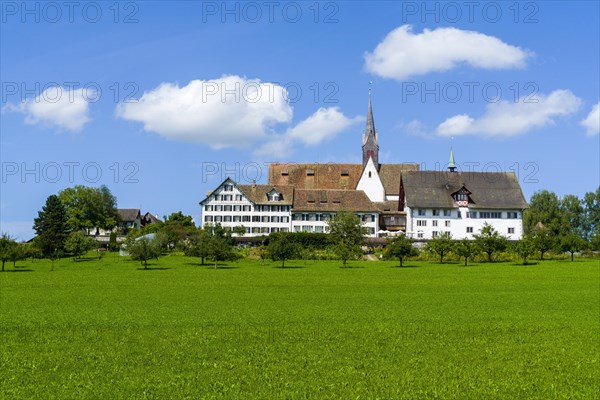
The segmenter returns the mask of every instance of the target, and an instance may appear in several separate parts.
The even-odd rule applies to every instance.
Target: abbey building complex
[[[244,226],[247,236],[267,235],[272,232],[327,232],[327,220],[338,211],[350,211],[359,216],[371,237],[393,236],[401,232],[414,239],[430,239],[444,232],[450,233],[454,239],[470,238],[487,223],[509,239],[516,240],[522,236],[522,213],[527,204],[515,174],[507,172],[458,172],[451,149],[448,170],[440,171],[419,170],[419,164],[379,164],[379,147],[370,98],[366,126],[362,141],[362,164],[342,164],[270,163],[267,184],[239,184],[228,178],[200,202],[202,209],[202,224],[219,224],[230,228]]]

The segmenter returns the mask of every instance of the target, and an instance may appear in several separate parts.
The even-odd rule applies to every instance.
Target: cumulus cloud
[[[419,34],[413,34],[411,25],[403,25],[390,32],[372,53],[367,52],[364,57],[367,70],[381,77],[402,80],[412,76],[421,75],[433,72],[440,72],[449,70],[461,64],[467,64],[475,68],[492,69],[504,69],[525,68],[527,59],[531,56],[530,52],[508,44],[495,37],[476,32],[450,28],[425,29]]]
[[[581,125],[586,128],[586,132],[588,136],[591,136],[600,134],[600,102],[598,102],[592,109],[589,113],[586,118],[579,122]]]
[[[80,132],[84,125],[90,121],[89,112],[89,103],[96,100],[97,96],[95,91],[90,89],[69,89],[58,86],[45,89],[40,95],[22,102],[18,105],[9,104],[4,108],[8,111],[19,112],[25,114],[25,123],[32,125],[42,125],[56,127],[60,130],[75,132]]]
[[[187,142],[205,144],[215,149],[230,147],[247,148],[258,146],[255,150],[256,154],[274,157],[289,155],[297,144],[312,146],[331,139],[358,120],[349,118],[336,108],[321,108],[308,118],[290,128],[294,110],[287,100],[288,94],[285,88],[275,83],[262,82],[257,79],[249,79],[238,76],[224,76],[215,80],[194,80],[183,86],[170,83],[163,83],[153,90],[146,92],[135,102],[122,103],[117,106],[117,116],[124,119],[143,123],[144,130],[156,133],[167,138]],[[288,128],[276,126],[279,124],[287,124]],[[286,131],[281,134],[276,133],[281,129]]]
[[[474,118],[466,114],[456,115],[447,119],[437,126],[436,133],[441,136],[455,136],[473,134],[478,134],[486,136],[513,136],[525,133],[533,129],[554,124],[556,117],[569,115],[577,111],[582,101],[569,90],[555,90],[547,96],[538,95],[521,98],[518,102],[501,101],[496,103],[490,103],[481,117]]]
[[[359,116],[351,118],[347,117],[336,107],[329,108],[320,108],[310,116],[292,127],[288,128],[284,134],[277,135],[273,135],[259,148],[255,151],[259,155],[264,155],[276,156],[283,158],[291,153],[294,146],[298,143],[308,146],[314,146],[333,139],[336,136],[350,127],[365,119]]]
[[[117,107],[117,116],[123,119],[143,123],[144,130],[156,133],[166,138],[188,142],[205,144],[216,149],[228,147],[246,147],[257,141],[264,139],[277,123],[287,123],[292,120],[293,111],[287,100],[287,91],[282,86],[272,83],[264,83],[256,79],[248,79],[237,76],[225,76],[215,80],[194,80],[183,86],[171,83],[163,83],[156,88],[143,94],[137,101],[120,103]]]

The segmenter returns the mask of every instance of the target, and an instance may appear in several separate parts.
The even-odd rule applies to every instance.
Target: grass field
[[[0,273],[0,399],[146,399],[186,398],[269,399],[395,399],[450,398],[473,399],[553,399],[596,398],[600,388],[600,264],[598,260],[546,261],[527,266],[502,263],[469,265],[408,262],[409,267],[396,269],[397,262],[353,262],[344,270],[335,262],[291,261],[288,269],[275,268],[275,264],[244,260],[214,269],[182,256],[166,256],[150,264],[151,270],[140,270],[139,263],[109,255],[102,260],[59,261],[52,272],[48,261],[18,262],[19,272]]]

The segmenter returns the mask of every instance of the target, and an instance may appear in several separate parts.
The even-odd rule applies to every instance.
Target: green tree
[[[186,242],[184,249],[184,255],[191,257],[197,257],[201,258],[201,264],[204,265],[205,264],[205,260],[209,255],[209,244],[211,236],[206,230],[200,229],[191,235]]]
[[[47,198],[46,202],[41,211],[38,212],[38,217],[34,219],[34,224],[33,228],[38,235],[36,239],[38,245],[44,257],[48,257],[54,260],[59,257],[64,252],[65,243],[69,233],[69,229],[67,223],[67,217],[65,208],[57,195],[52,195]]]
[[[165,223],[161,224],[159,232],[162,232],[166,234],[169,243],[172,247],[179,248],[185,247],[184,242],[193,235],[196,229],[192,216],[185,215],[180,211],[172,213],[168,216],[164,216]]]
[[[545,253],[553,249],[557,248],[558,244],[559,236],[554,234],[550,229],[540,224],[537,225],[529,235],[531,235],[534,248],[540,252],[540,259],[543,260]]]
[[[71,233],[68,237],[65,244],[65,249],[70,253],[77,259],[80,259],[81,255],[82,255],[93,249],[96,245],[96,241],[85,234],[81,231],[77,231]]]
[[[2,273],[5,269],[5,262],[11,260],[12,254],[13,256],[14,248],[18,245],[15,240],[5,233],[3,233],[0,238],[0,258],[2,265]]]
[[[442,232],[442,233],[428,241],[426,245],[426,248],[428,252],[439,255],[440,259],[440,263],[443,263],[444,256],[453,250],[454,242],[451,237],[451,234],[447,232]]]
[[[456,242],[454,248],[455,253],[464,259],[465,263],[464,265],[467,266],[469,258],[471,258],[479,254],[480,250],[477,244],[474,240],[464,239]]]
[[[475,239],[476,243],[481,250],[488,255],[488,261],[492,263],[492,257],[494,253],[502,251],[506,249],[507,245],[507,239],[503,236],[498,233],[492,226],[487,223],[486,222],[481,229],[478,234],[473,235]]]
[[[558,197],[555,193],[545,190],[534,193],[530,200],[529,207],[523,212],[523,224],[525,233],[529,234],[533,232],[536,226],[541,223],[545,227],[549,229],[553,236],[557,236],[561,232],[562,228],[565,224],[565,215],[561,209],[561,203]]]
[[[343,263],[344,268],[348,260],[361,254],[361,245],[363,242],[363,237],[366,233],[366,228],[363,227],[360,218],[355,214],[350,212],[340,211],[333,217],[329,219],[328,224],[330,237],[333,244],[333,249],[336,254]]]
[[[584,219],[584,233],[583,237],[592,244],[592,250],[600,250],[600,187],[594,192],[589,192],[584,195],[583,202],[585,206]]]
[[[399,266],[403,268],[403,262],[405,258],[418,255],[418,250],[413,245],[413,241],[404,235],[400,234],[392,239],[388,239],[384,252],[386,258],[399,258]]]
[[[231,243],[223,236],[216,235],[211,237],[208,246],[208,253],[210,258],[214,261],[214,266],[216,270],[218,262],[234,259]]]
[[[139,260],[144,267],[144,269],[147,269],[147,261],[151,259],[158,258],[161,254],[161,250],[158,242],[152,238],[144,237],[139,238],[128,241],[126,247],[128,252],[130,256],[133,260]]]
[[[237,235],[239,237],[243,237],[246,233],[246,228],[242,225],[240,225],[233,228],[233,233]]]
[[[119,216],[117,210],[117,201],[108,188],[104,185],[98,188],[78,185],[74,187],[65,189],[59,192],[58,196],[65,208],[68,220],[68,225],[71,230],[76,231],[78,230],[98,228],[109,230],[115,227],[119,221]]]
[[[527,265],[527,258],[533,255],[536,250],[535,239],[529,235],[524,235],[521,239],[513,243],[511,247],[513,252],[523,259],[523,265]]]
[[[580,236],[574,232],[570,232],[561,236],[559,246],[560,250],[565,252],[569,252],[571,256],[571,261],[574,261],[574,254],[587,248],[590,245]]]
[[[281,236],[276,239],[269,242],[268,249],[268,253],[270,257],[273,261],[281,261],[281,267],[284,268],[285,266],[285,261],[293,258],[298,256],[300,250],[298,245],[288,240],[286,240],[285,236]]]
[[[27,257],[26,248],[25,244],[20,243],[16,243],[16,245],[14,246],[10,255],[10,259],[13,263],[13,267],[16,267],[16,262],[22,260],[23,260]]]
[[[585,234],[585,210],[582,202],[576,195],[566,195],[561,199],[560,208],[563,215],[563,229],[561,229],[561,234],[572,231],[582,236]]]

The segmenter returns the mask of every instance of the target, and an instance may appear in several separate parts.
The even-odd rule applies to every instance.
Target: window
[[[206,205],[205,207],[205,211],[212,211],[213,207],[212,205]]]
[[[426,214],[426,210],[422,209],[419,209],[418,211],[418,215],[421,216],[425,216]]]
[[[239,205],[234,205],[233,207],[233,211],[239,212],[240,210],[241,212],[241,206]]]
[[[438,221],[437,220],[433,220],[432,222],[432,226],[435,227],[439,226],[438,225]]]
[[[240,222],[241,220],[241,216],[237,215],[239,216],[233,216],[233,222]]]
[[[443,216],[447,217],[451,217],[452,215],[452,211],[450,210],[443,210]]]
[[[440,215],[440,211],[438,210],[434,210],[436,209],[432,210],[433,216],[438,216]]]
[[[240,194],[236,195],[235,196],[235,201],[242,201],[242,195],[238,195]]]
[[[222,211],[222,206],[220,205],[215,205],[214,207],[214,211]]]
[[[438,235],[438,231],[432,231],[432,237],[437,237]]]
[[[467,218],[476,219],[477,217],[477,212],[467,212],[466,215]]]
[[[270,217],[268,216],[263,216],[261,220],[261,222],[265,223],[266,222],[270,222],[269,218],[270,220]]]
[[[480,212],[479,215],[480,218],[495,219],[499,219],[502,217],[502,213],[500,212]]]
[[[242,217],[242,222],[249,222],[251,221],[251,217],[246,215],[245,215],[243,216]]]
[[[371,178],[372,177],[372,173],[370,170],[368,173],[368,177]]]
[[[469,233],[473,233],[473,227],[466,227],[466,232]]]
[[[223,206],[223,211],[232,211],[232,206],[230,205],[227,205]]]
[[[509,227],[508,230],[508,234],[514,234],[515,232],[515,228],[513,227]]]
[[[249,205],[244,205],[243,207],[243,211],[247,212],[251,211],[251,206]]]
[[[280,228],[280,232],[288,232],[289,231],[288,228]]]
[[[347,170],[342,170],[341,172],[341,176],[349,176],[349,171]]]
[[[445,227],[450,227],[450,221],[445,221]]]
[[[220,216],[215,216],[214,218],[214,222],[222,222],[222,217]]]
[[[510,219],[517,219],[518,217],[518,213],[516,212],[507,212],[507,218]]]
[[[425,237],[424,236],[423,232],[418,232],[417,237],[421,239],[421,238]]]
[[[324,229],[323,228],[325,227],[321,226],[316,226],[315,228],[315,232],[322,233]]]
[[[252,216],[252,222],[260,222],[260,217],[258,216]]]
[[[204,219],[205,222],[211,222],[213,221],[213,217],[211,216],[205,216]]]
[[[224,216],[223,218],[223,222],[231,222],[232,220],[232,216]]]
[[[277,222],[275,223],[279,222],[279,217],[277,216],[272,216],[271,218],[271,222]]]
[[[307,176],[314,176],[315,174],[314,170],[312,169],[307,169]]]
[[[427,226],[427,221],[425,220],[417,220],[416,223],[417,221],[417,226]]]
[[[224,184],[224,188],[223,190],[227,192],[232,191],[233,191],[233,185],[231,184],[226,184],[225,186]]]
[[[282,216],[280,220],[280,222],[284,223],[288,223],[289,221],[289,217],[287,216]]]

